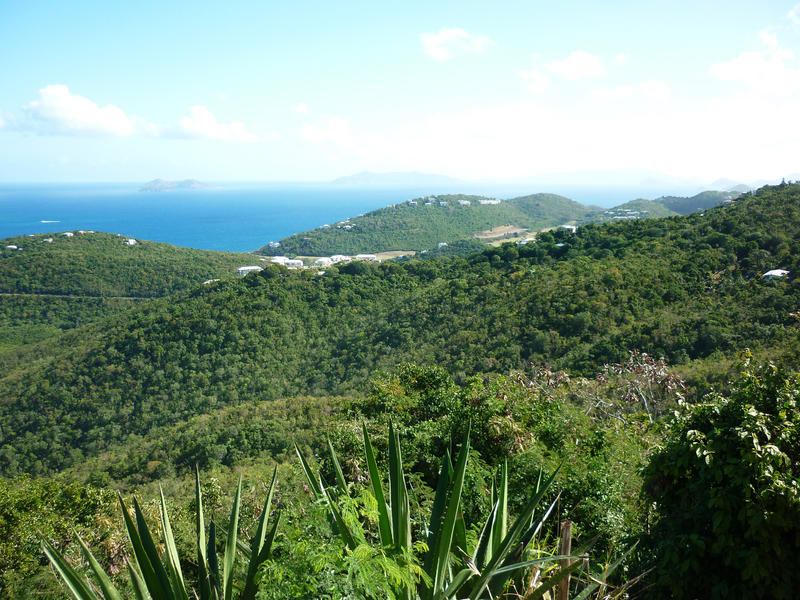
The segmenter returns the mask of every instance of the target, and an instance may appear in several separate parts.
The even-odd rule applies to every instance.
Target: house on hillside
[[[302,268],[304,265],[303,261],[299,259],[288,259],[284,261],[283,265],[287,267],[288,268]]]
[[[355,260],[358,260],[372,262],[380,262],[380,261],[375,254],[358,254],[355,256]]]
[[[244,276],[252,272],[258,272],[264,270],[259,266],[252,265],[248,266],[243,266],[238,268],[237,271],[238,274]]]
[[[332,255],[329,259],[333,262],[331,263],[348,262],[352,260],[353,259],[349,256],[345,255]]]
[[[326,267],[332,265],[333,263],[332,259],[328,257],[321,257],[314,262],[314,266],[321,267]]]
[[[64,237],[73,237],[74,235],[74,233],[72,232],[65,232],[61,234]]]
[[[577,228],[576,226],[572,225],[565,224],[560,226],[561,228],[569,231],[573,233],[575,233]]]
[[[459,200],[458,203],[459,205],[464,206],[470,206],[471,204],[472,203],[468,200]]]
[[[130,239],[126,239],[124,243],[129,246],[133,246],[137,244],[137,242],[135,239],[129,238]]]
[[[787,276],[789,273],[789,271],[780,269],[775,269],[767,271],[762,277],[766,280],[770,280]]]

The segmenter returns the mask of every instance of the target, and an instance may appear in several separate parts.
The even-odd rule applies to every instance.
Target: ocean
[[[140,192],[141,184],[116,184],[0,184],[0,238],[28,234],[83,229],[107,232],[194,248],[225,251],[250,251],[292,234],[335,222],[395,203],[421,196],[440,193],[472,193],[505,198],[545,191],[564,195],[582,203],[608,207],[639,197],[653,198],[669,191],[644,190],[638,188],[549,187],[545,189],[527,189],[517,186],[473,186],[469,189],[458,189],[399,187],[386,188],[366,187],[344,187],[327,184],[220,184],[213,189]]]

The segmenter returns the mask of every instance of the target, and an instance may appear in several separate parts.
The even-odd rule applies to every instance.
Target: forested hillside
[[[290,272],[276,265],[240,280],[199,287],[164,300],[156,300],[106,322],[66,333],[55,347],[31,349],[7,360],[0,386],[2,429],[0,467],[4,473],[56,471],[96,454],[134,434],[142,435],[157,426],[256,398],[344,393],[361,388],[374,372],[408,360],[442,365],[459,380],[476,373],[503,372],[535,362],[590,376],[605,363],[619,361],[634,347],[679,365],[698,359],[724,360],[747,346],[791,363],[796,359],[798,286],[791,276],[767,282],[761,274],[776,267],[797,273],[800,206],[798,185],[764,189],[734,205],[691,216],[580,227],[575,235],[565,230],[542,234],[536,243],[520,246],[509,244],[466,258],[378,265],[352,263],[319,276],[311,272]]]
[[[41,234],[3,239],[0,251],[0,293],[15,293],[70,295],[105,297],[157,297],[191,287],[207,279],[233,276],[248,255],[181,248],[162,243],[140,240],[131,245],[125,242],[129,239],[115,234],[93,232],[72,232],[69,238],[62,233]]]
[[[654,201],[679,214],[686,214],[720,205],[725,201],[735,199],[741,195],[741,192],[730,191],[726,192],[718,191],[705,191],[690,197],[666,196],[660,197],[654,200]]]
[[[145,299],[159,297],[194,286],[208,279],[236,277],[236,267],[251,263],[254,257],[244,254],[215,252],[181,248],[161,243],[139,240],[133,245],[127,245],[126,238],[113,234],[90,232],[72,232],[72,236],[54,233],[10,238],[0,241],[0,352],[43,340],[64,330],[89,323],[111,314],[128,309]]]
[[[367,213],[339,223],[292,235],[280,241],[280,246],[275,248],[263,247],[257,252],[270,255],[293,254],[305,256],[320,256],[338,254],[372,253],[393,250],[427,250],[436,248],[439,243],[450,243],[467,238],[496,227],[511,225],[533,231],[570,222],[586,222],[599,209],[584,206],[566,198],[552,194],[534,194],[493,204],[480,204],[493,199],[478,196],[456,195],[441,195],[419,198]]]

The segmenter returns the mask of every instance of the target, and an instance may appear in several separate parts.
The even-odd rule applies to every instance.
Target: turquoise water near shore
[[[608,207],[639,197],[653,197],[669,191],[644,190],[635,188],[563,188],[530,190],[518,187],[476,186],[472,189],[342,187],[328,184],[222,184],[213,189],[158,192],[139,192],[140,184],[0,184],[0,238],[17,235],[84,229],[102,231],[200,249],[235,251],[250,251],[294,233],[315,228],[388,205],[424,195],[442,193],[473,193],[506,198],[543,191],[559,193],[582,203]]]

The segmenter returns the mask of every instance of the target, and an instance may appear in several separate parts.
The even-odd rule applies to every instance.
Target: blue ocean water
[[[222,184],[213,189],[159,192],[139,192],[140,184],[0,184],[0,238],[17,235],[83,229],[102,231],[193,248],[232,251],[250,251],[297,232],[308,230],[388,205],[424,195],[440,193],[473,193],[506,198],[543,191],[559,193],[585,204],[611,206],[641,196],[642,190],[630,188],[577,188],[527,189],[515,186],[474,186],[470,189],[344,187],[326,184]]]

